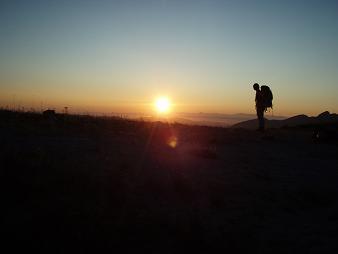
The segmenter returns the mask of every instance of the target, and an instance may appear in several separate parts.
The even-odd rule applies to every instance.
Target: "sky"
[[[159,96],[168,96],[173,104],[172,111],[181,112],[230,113],[255,113],[253,83],[270,86],[274,95],[274,114],[284,116],[299,114],[315,115],[327,110],[338,113],[338,0],[249,1],[203,0],[57,0],[21,0],[1,0],[0,8],[0,106],[33,108],[40,109],[49,107],[59,110],[66,106],[73,112],[127,112],[150,113],[153,109],[153,101]]]

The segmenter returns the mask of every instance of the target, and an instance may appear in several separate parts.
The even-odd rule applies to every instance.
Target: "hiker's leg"
[[[264,110],[262,110],[260,124],[260,129],[264,130],[265,128],[265,123],[264,114]]]
[[[259,124],[259,128],[260,130],[264,130],[265,125],[264,120],[264,109],[258,108],[257,109],[257,113]]]

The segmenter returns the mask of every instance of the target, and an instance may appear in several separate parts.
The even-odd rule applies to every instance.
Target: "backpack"
[[[267,108],[271,108],[274,106],[272,105],[273,95],[271,89],[267,86],[266,85],[262,85],[261,87],[261,91],[263,99],[265,110],[269,109]]]

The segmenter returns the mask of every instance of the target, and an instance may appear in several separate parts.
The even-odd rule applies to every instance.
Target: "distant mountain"
[[[295,116],[282,120],[270,120],[266,119],[266,124],[267,128],[277,128],[289,126],[287,127],[293,127],[302,125],[319,124],[338,122],[338,114],[332,113],[334,114],[330,114],[330,112],[326,111],[314,117],[310,117],[304,114]],[[257,128],[258,124],[258,120],[256,119],[251,119],[253,120],[249,120],[234,124],[232,127],[234,128],[255,129]]]

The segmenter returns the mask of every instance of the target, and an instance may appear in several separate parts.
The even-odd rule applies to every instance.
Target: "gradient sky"
[[[67,106],[73,111],[112,112],[150,112],[155,98],[160,95],[168,95],[175,105],[173,110],[183,112],[254,113],[254,92],[251,87],[254,82],[270,85],[274,94],[274,113],[280,115],[306,114],[314,115],[326,110],[338,113],[338,1],[296,1],[289,1],[163,0],[123,0],[119,1],[97,0],[70,0],[64,1],[32,0],[28,1],[2,0],[0,6],[0,105],[18,105],[28,107],[60,107]]]

